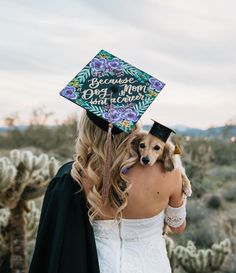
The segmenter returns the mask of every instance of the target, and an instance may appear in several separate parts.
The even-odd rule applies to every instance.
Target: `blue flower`
[[[155,78],[151,77],[149,80],[151,88],[156,89],[154,90],[159,91],[163,88],[163,84]]]
[[[108,60],[107,65],[108,63],[108,66],[112,69],[110,70],[115,70],[119,71],[122,70],[121,65],[121,61],[117,58],[113,58],[112,60]]]
[[[61,91],[61,95],[71,100],[75,100],[77,98],[77,94],[75,93],[76,89],[74,86],[67,86]]]
[[[103,57],[102,59],[94,58],[90,63],[90,65],[92,69],[93,70],[97,71],[101,71],[105,70],[106,61]]]
[[[123,117],[122,119],[121,112],[119,110],[113,109],[111,111],[107,111],[103,112],[103,116],[106,120],[110,121],[110,119],[112,123],[116,123],[122,121]]]
[[[123,118],[129,121],[135,122],[138,121],[139,117],[139,114],[136,110],[128,108],[128,110],[127,108],[123,114]]]

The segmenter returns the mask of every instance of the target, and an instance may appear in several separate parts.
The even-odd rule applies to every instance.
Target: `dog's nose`
[[[145,157],[144,158],[143,156],[142,161],[145,165],[149,163],[150,161],[150,160],[147,156]]]

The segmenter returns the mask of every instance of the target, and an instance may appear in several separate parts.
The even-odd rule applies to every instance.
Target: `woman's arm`
[[[187,198],[185,194],[183,193],[182,188],[182,179],[181,172],[178,170],[174,170],[171,175],[170,180],[171,178],[171,185],[172,191],[170,196],[168,205],[166,209],[166,215],[165,220],[167,224],[173,233],[179,233],[183,232],[186,226],[186,204]]]

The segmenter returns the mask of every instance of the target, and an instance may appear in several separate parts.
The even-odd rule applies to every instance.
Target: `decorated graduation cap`
[[[81,107],[87,111],[87,117],[103,130],[108,132],[107,139],[107,147],[106,164],[104,174],[104,179],[108,181],[110,177],[111,151],[111,135],[123,132],[129,133],[133,131],[134,126],[158,95],[165,85],[164,83],[141,70],[133,66],[128,63],[104,50],[101,50],[66,86],[60,93],[60,95]],[[107,181],[103,181],[103,199],[107,198],[108,190],[106,186]]]

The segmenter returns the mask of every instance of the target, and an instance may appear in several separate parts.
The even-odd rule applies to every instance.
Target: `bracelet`
[[[186,218],[186,206],[187,198],[184,194],[183,203],[180,207],[173,207],[168,204],[165,210],[165,222],[171,227],[177,228],[177,227],[181,226],[184,222]]]

